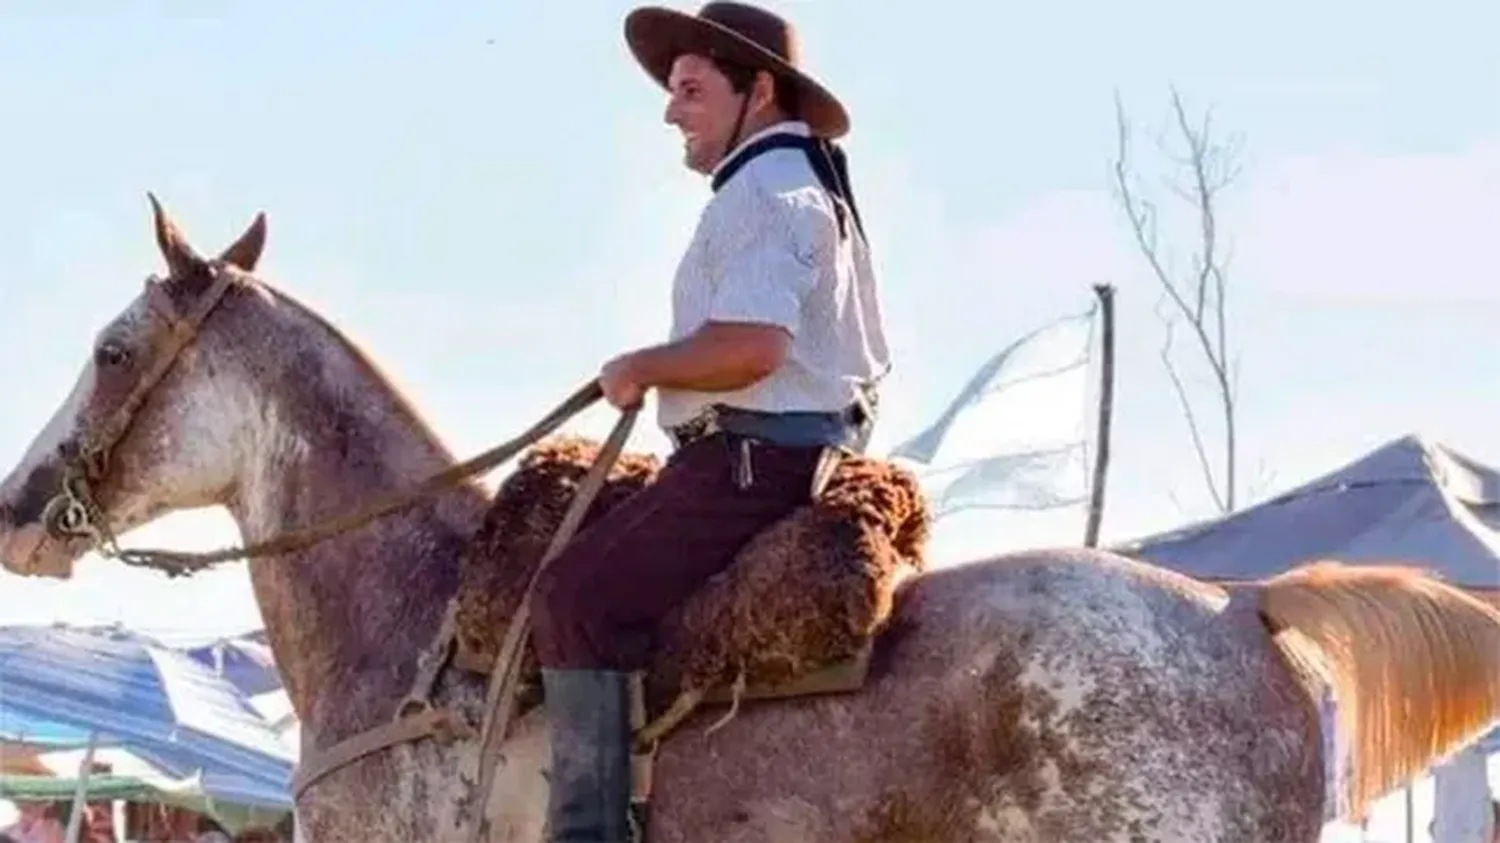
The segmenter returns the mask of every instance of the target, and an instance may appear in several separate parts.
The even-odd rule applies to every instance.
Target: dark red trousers
[[[810,500],[812,479],[821,455],[821,448],[788,448],[756,442],[750,446],[748,473],[741,469],[741,439],[720,432],[686,445],[671,456],[653,483],[577,535],[544,570],[533,598],[532,640],[543,668],[630,670],[644,668],[654,625],[674,606],[685,600],[710,577],[728,567],[740,549],[757,533]],[[751,481],[742,489],[737,477]]]

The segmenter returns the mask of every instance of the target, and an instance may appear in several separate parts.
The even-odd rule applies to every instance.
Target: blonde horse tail
[[[1352,566],[1319,561],[1261,582],[1260,613],[1272,629],[1293,629],[1313,645],[1312,658],[1319,663],[1337,698],[1339,742],[1352,752],[1353,761],[1344,796],[1348,811],[1361,820],[1371,802],[1390,792],[1479,734],[1500,715],[1500,611],[1468,594],[1410,567]]]

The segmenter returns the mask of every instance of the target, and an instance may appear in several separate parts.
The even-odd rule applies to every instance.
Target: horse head
[[[240,363],[229,336],[246,331],[243,303],[256,297],[252,273],[265,245],[266,225],[263,213],[216,259],[205,259],[190,243],[152,195],[155,234],[168,274],[147,279],[141,292],[98,333],[72,389],[16,465],[0,483],[0,565],[13,573],[67,579],[80,555],[107,546],[113,537],[175,510],[226,503],[239,481],[235,453],[255,446],[242,429],[248,416]]]

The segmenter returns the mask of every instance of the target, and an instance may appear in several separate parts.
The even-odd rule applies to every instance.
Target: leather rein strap
[[[486,810],[497,768],[501,764],[500,749],[512,722],[526,643],[529,639],[532,596],[537,582],[549,564],[572,538],[581,524],[590,504],[599,491],[622,452],[638,408],[633,408],[624,412],[581,483],[530,580],[517,609],[510,619],[491,673],[484,706],[485,715],[480,734],[479,790],[469,838],[476,843],[484,838],[489,826]]]
[[[92,491],[107,477],[111,453],[128,432],[140,408],[198,334],[206,320],[243,277],[236,268],[218,261],[208,263],[213,282],[186,316],[180,316],[154,278],[147,280],[147,293],[160,300],[151,306],[169,324],[167,335],[150,366],[128,396],[93,436],[65,449],[62,487],[44,511],[44,523],[56,539],[86,538],[99,555],[178,577],[234,560],[277,556],[302,550],[396,512],[498,466],[546,436],[603,397],[599,383],[591,379],[521,435],[427,478],[410,488],[349,513],[260,542],[208,552],[120,548]],[[524,646],[529,637],[531,595],[542,570],[572,538],[622,452],[639,409],[624,411],[573,498],[508,627],[489,685],[481,730],[481,790],[472,829],[477,840],[493,781],[499,746],[510,724]],[[431,738],[444,742],[475,735],[472,726],[451,709],[435,707],[430,699],[438,678],[451,659],[455,647],[457,597],[450,599],[440,630],[420,657],[412,688],[397,707],[390,722],[353,735],[325,749],[304,752],[291,782],[294,800],[319,779],[355,761],[398,744]]]
[[[214,282],[186,318],[164,313],[170,325],[166,341],[150,367],[126,399],[87,442],[67,449],[63,486],[48,505],[44,521],[56,538],[90,538],[95,552],[133,566],[157,569],[171,576],[189,575],[221,563],[274,556],[300,551],[394,513],[500,465],[549,434],[600,399],[603,394],[596,380],[586,383],[520,436],[432,475],[412,487],[351,512],[256,543],[206,552],[119,548],[91,491],[107,476],[110,454],[129,430],[141,406],[196,337],[202,325],[231,288],[242,282],[233,266],[210,264]]]

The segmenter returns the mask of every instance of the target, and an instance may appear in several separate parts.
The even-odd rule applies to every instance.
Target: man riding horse
[[[540,663],[553,744],[548,825],[552,841],[626,841],[630,784],[628,686],[630,673],[644,667],[648,632],[664,613],[728,565],[751,537],[807,502],[828,475],[841,449],[862,450],[873,423],[873,383],[889,366],[874,272],[841,150],[832,144],[849,130],[846,110],[833,95],[799,68],[797,35],[790,22],[754,6],[714,1],[692,15],[657,7],[637,9],[626,18],[625,37],[637,60],[669,95],[664,119],[682,132],[686,166],[710,178],[713,192],[674,277],[670,341],[617,356],[603,365],[599,378],[605,397],[615,408],[637,408],[651,389],[658,395],[659,422],[676,447],[656,480],[627,503],[601,517],[553,560],[536,585],[533,640]]]

